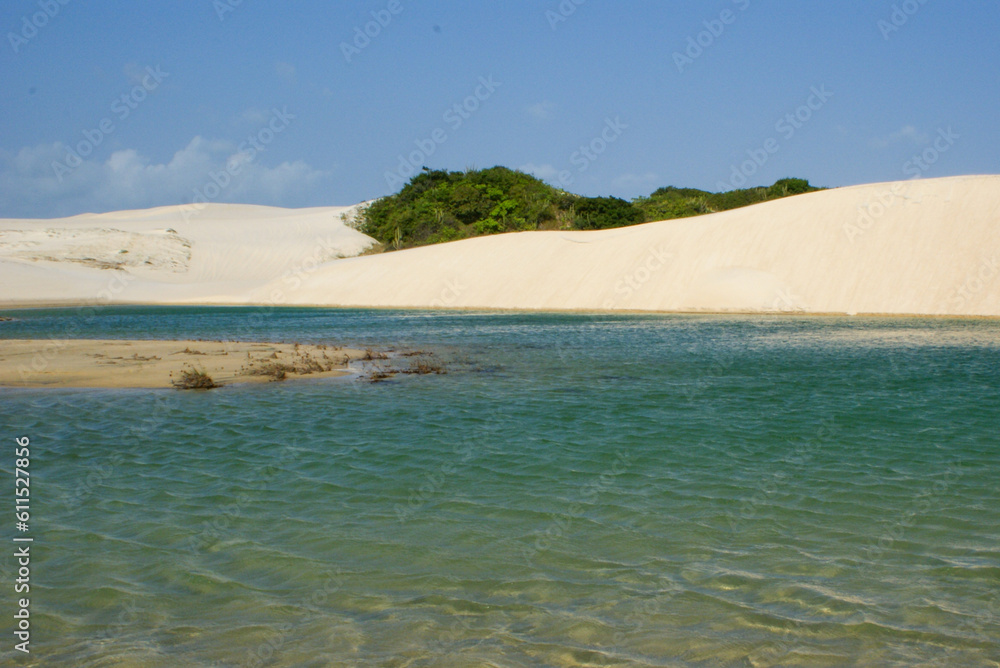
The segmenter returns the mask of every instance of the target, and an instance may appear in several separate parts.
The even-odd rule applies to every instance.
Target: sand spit
[[[319,378],[345,375],[348,362],[365,358],[366,352],[332,346],[276,343],[152,340],[17,340],[0,340],[0,386],[16,387],[143,388],[168,388],[181,381],[185,371],[202,370],[217,384],[265,382],[298,378]]]
[[[873,314],[1000,317],[1000,176],[965,176],[857,186],[814,193],[706,216],[591,232],[528,232],[485,237],[391,253],[357,257],[373,240],[344,225],[339,216],[349,208],[289,210],[212,204],[186,222],[180,207],[48,221],[0,221],[0,307],[49,303],[258,304],[372,307],[701,312],[739,312]]]

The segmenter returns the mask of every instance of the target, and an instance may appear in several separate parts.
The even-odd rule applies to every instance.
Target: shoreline
[[[0,387],[27,389],[44,388],[166,389],[178,387],[186,373],[193,370],[207,374],[217,386],[308,378],[330,378],[350,375],[349,362],[365,359],[366,351],[321,344],[276,343],[191,340],[81,339],[0,339]]]
[[[561,309],[525,307],[521,308],[478,306],[435,306],[431,307],[403,305],[397,306],[373,305],[369,306],[307,303],[297,304],[244,303],[230,302],[164,303],[139,301],[132,302],[96,303],[62,301],[58,302],[22,302],[14,304],[0,304],[0,312],[9,312],[50,309],[100,309],[122,307],[209,308],[278,309],[309,309],[438,312],[481,312],[531,314],[653,315],[720,316],[812,317],[835,318],[880,318],[1000,321],[1000,315],[907,313],[903,312],[867,312],[849,313],[840,311],[754,310],[668,310],[571,308]]]

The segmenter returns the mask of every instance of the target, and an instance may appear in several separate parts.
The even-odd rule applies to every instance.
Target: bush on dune
[[[647,197],[638,198],[635,203],[643,212],[645,221],[665,220],[702,215],[739,208],[789,196],[822,190],[809,184],[808,180],[795,178],[778,179],[771,187],[761,187],[713,193],[696,189],[670,187],[660,188]]]
[[[463,172],[424,169],[397,193],[374,202],[361,213],[359,229],[380,242],[387,250],[454,241],[470,237],[518,231],[565,229],[593,230],[627,226],[646,222],[701,215],[745,206],[783,197],[819,190],[802,179],[781,179],[772,186],[715,193],[694,189],[667,187],[630,202],[614,197],[583,197],[557,189],[526,173],[499,166],[481,170],[470,169]]]

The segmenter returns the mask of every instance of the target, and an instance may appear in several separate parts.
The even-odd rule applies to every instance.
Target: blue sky
[[[524,169],[577,193],[632,198],[669,184],[717,190],[724,186],[767,184],[789,175],[827,186],[1000,171],[1000,4],[993,0],[841,0],[825,4],[771,0],[654,1],[558,0],[507,2],[382,0],[347,2],[239,0],[176,0],[170,3],[64,0],[7,0],[0,6],[2,93],[0,100],[0,217],[48,217],[207,200],[298,207],[353,203],[390,193],[415,164],[458,170],[499,164]]]

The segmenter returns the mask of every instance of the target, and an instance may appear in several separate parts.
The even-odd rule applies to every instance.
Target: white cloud
[[[532,118],[536,120],[547,120],[553,118],[557,107],[553,102],[547,101],[543,101],[529,106],[526,109],[527,114]]]
[[[907,125],[885,137],[876,138],[871,143],[877,148],[885,148],[891,145],[903,142],[908,142],[919,145],[925,144],[930,140],[930,136],[926,133],[920,132],[914,125]]]
[[[327,182],[332,174],[311,167],[303,161],[285,162],[273,167],[264,165],[267,154],[240,153],[233,142],[207,139],[198,136],[164,163],[156,163],[132,149],[116,151],[104,160],[84,160],[76,167],[58,174],[53,165],[57,162],[65,164],[68,148],[59,143],[26,147],[15,153],[0,150],[0,217],[58,217],[90,212],[99,212],[189,203],[196,199],[196,193],[213,183],[213,174],[221,181],[230,180],[210,201],[266,204],[278,206],[301,206],[311,204],[310,198]]]
[[[560,170],[550,164],[537,165],[533,163],[528,163],[517,167],[521,171],[533,175],[545,181],[551,181],[555,180]]]
[[[270,112],[256,108],[249,108],[240,115],[239,120],[244,123],[257,127],[262,126],[270,119]]]

